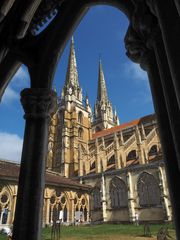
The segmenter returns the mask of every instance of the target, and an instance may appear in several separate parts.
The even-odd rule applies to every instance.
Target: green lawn
[[[144,230],[143,231],[144,226],[143,225],[137,226],[133,225],[111,224],[101,224],[103,225],[79,226],[72,226],[64,227],[66,226],[61,227],[61,240],[115,240],[129,240],[133,239],[140,240],[150,239],[152,240],[156,239],[157,234],[158,230],[163,226],[161,225],[150,225],[150,228],[152,236],[151,238],[145,237],[143,236]],[[50,240],[51,238],[51,228],[47,228],[43,229],[43,235],[42,239],[45,240]],[[171,236],[175,239],[175,232],[172,226],[173,225],[168,225],[169,232]],[[7,237],[4,236],[0,234],[0,240],[7,240]]]

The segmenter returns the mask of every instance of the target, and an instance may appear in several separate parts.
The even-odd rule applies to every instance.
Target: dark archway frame
[[[28,32],[28,28],[33,17],[38,11],[38,4],[26,24],[22,21],[23,15],[27,10],[32,1],[15,0],[13,5],[6,15],[0,14],[0,95],[1,98],[10,80],[23,62],[27,66],[30,74],[31,88],[23,91],[21,95],[21,99],[25,112],[26,124],[20,174],[17,204],[14,226],[13,240],[30,239],[41,239],[41,221],[44,183],[45,161],[47,145],[48,125],[48,119],[50,114],[53,110],[56,100],[56,95],[51,89],[52,82],[57,63],[70,36],[84,15],[92,5],[103,4],[114,6],[124,12],[129,19],[130,23],[125,39],[125,43],[128,57],[133,61],[139,63],[143,69],[147,71],[149,79],[159,126],[162,145],[168,178],[172,203],[174,220],[176,228],[177,239],[180,239],[180,191],[178,186],[180,163],[180,80],[180,70],[179,66],[180,58],[179,50],[180,34],[180,0],[174,0],[157,0],[106,0],[102,1],[94,0],[59,0],[58,13],[52,22],[42,33],[35,37]],[[0,6],[6,1],[1,1]],[[41,3],[41,0],[33,1]],[[14,0],[5,0],[9,2]]]

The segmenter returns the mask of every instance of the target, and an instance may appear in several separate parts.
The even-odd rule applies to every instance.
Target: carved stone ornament
[[[150,9],[144,0],[138,0],[136,4],[135,10],[133,15],[132,18],[132,26],[134,30],[142,36],[145,41],[149,38],[155,27],[156,29],[158,22],[157,18],[153,15]]]
[[[26,119],[31,118],[43,118],[50,117],[50,115],[54,112],[56,108],[57,98],[57,93],[52,90],[40,88],[35,89],[31,88],[33,89],[24,89],[21,93],[21,102],[25,112],[24,118]]]

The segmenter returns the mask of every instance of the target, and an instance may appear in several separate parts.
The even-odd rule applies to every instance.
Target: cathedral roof
[[[92,135],[92,138],[95,139],[99,137],[101,137],[112,134],[119,131],[132,127],[145,122],[151,121],[155,119],[155,114],[151,114],[153,115],[148,115],[141,118],[136,119],[131,121],[114,127],[107,129],[97,132]]]
[[[66,178],[57,173],[50,171],[46,171],[46,185],[56,186],[65,189],[71,190],[76,189],[84,191],[89,191],[91,188],[91,186],[81,184],[68,178]],[[0,179],[2,180],[19,182],[18,181],[20,167],[20,164],[14,162],[10,162],[5,160],[0,160]]]

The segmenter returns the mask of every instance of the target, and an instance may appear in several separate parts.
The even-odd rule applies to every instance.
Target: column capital
[[[25,88],[21,93],[21,103],[24,109],[25,113],[24,117],[25,119],[29,119],[48,118],[54,112],[56,108],[57,98],[57,93],[52,90],[51,90],[44,88]]]
[[[152,50],[151,50],[147,48],[145,39],[133,29],[134,28],[130,25],[124,39],[125,43],[125,47],[127,51],[126,54],[133,62],[140,64],[140,65],[142,68],[142,69],[146,70],[147,66],[151,60]]]

